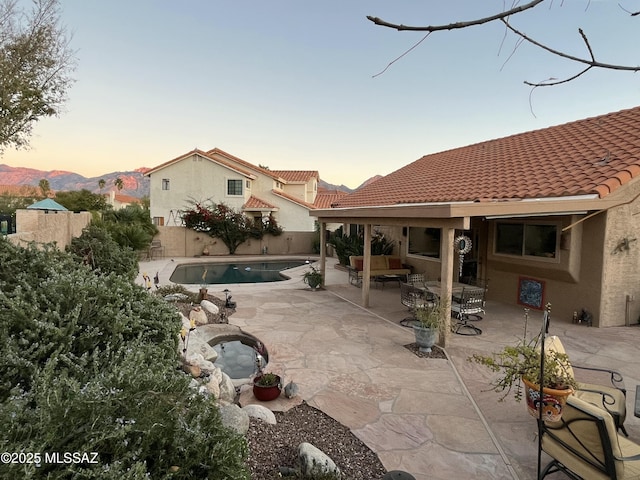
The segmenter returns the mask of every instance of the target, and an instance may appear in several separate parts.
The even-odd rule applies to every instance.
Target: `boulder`
[[[235,399],[236,393],[235,387],[231,379],[228,375],[223,372],[222,375],[222,379],[219,384],[220,388],[220,395],[218,398],[220,402],[225,403],[233,403]]]
[[[203,333],[196,329],[190,331],[190,320],[181,314],[182,326],[188,333],[188,340],[187,342],[180,341],[179,349],[179,353],[187,357],[194,353],[199,353],[206,360],[214,363],[217,359],[218,355],[214,348],[207,342],[208,337],[206,337]],[[186,342],[187,352],[183,352],[185,345]]]
[[[251,404],[242,408],[250,417],[258,419],[263,421],[269,424],[275,425],[277,423],[276,418],[273,412],[267,408],[261,405],[255,404]]]
[[[249,415],[237,405],[233,404],[228,404],[220,407],[220,411],[222,423],[224,426],[236,432],[241,435],[245,435],[249,428]]]
[[[219,313],[219,309],[217,305],[216,305],[212,302],[208,300],[202,300],[200,303],[200,307],[212,314],[216,315]]]
[[[298,461],[300,471],[305,478],[320,474],[333,474],[337,479],[341,479],[341,472],[332,459],[319,449],[310,443],[305,442],[298,445]]]
[[[199,307],[194,307],[189,314],[189,320],[193,320],[196,326],[201,325],[206,325],[208,322],[208,318],[205,311]]]

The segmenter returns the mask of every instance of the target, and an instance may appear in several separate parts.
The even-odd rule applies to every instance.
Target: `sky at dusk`
[[[498,23],[455,31],[434,33],[380,75],[374,76],[425,36],[419,32],[399,32],[375,25],[366,19],[367,15],[410,25],[445,24],[489,15],[513,4],[497,0],[386,0],[261,1],[177,0],[62,0],[62,21],[73,35],[72,46],[77,51],[78,65],[63,115],[37,122],[29,151],[6,150],[0,163],[43,170],[70,170],[88,177],[158,165],[196,148],[208,150],[216,147],[249,162],[280,170],[318,170],[323,181],[355,187],[374,175],[385,175],[427,154],[640,105],[640,73],[593,71],[567,85],[533,90],[522,82],[569,77],[583,68],[525,44],[517,46],[517,39]],[[513,25],[541,42],[580,57],[589,57],[577,29],[583,28],[598,61],[640,66],[640,16],[631,17],[614,1],[565,0],[549,2],[512,19]],[[619,4],[631,11],[640,11],[640,0],[622,0]]]

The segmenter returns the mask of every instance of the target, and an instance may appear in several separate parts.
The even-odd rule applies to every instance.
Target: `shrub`
[[[191,379],[178,369],[178,335],[181,325],[178,313],[163,300],[134,285],[127,277],[115,274],[96,274],[86,266],[77,264],[69,255],[54,249],[18,248],[0,239],[0,313],[0,419],[4,422],[0,437],[0,451],[19,452],[98,452],[98,464],[79,464],[3,465],[2,478],[107,478],[189,478],[248,479],[245,467],[246,447],[245,440],[222,426],[218,410],[211,401],[189,386]]]

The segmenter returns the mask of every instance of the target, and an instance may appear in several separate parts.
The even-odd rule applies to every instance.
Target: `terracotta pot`
[[[258,383],[262,376],[258,376],[254,378],[253,391],[254,395],[258,400],[263,401],[269,401],[278,398],[281,392],[282,386],[281,378],[276,375],[277,384],[269,386],[258,385]]]
[[[557,422],[561,419],[563,408],[569,395],[573,394],[574,390],[570,388],[560,390],[543,387],[542,421]],[[540,413],[539,410],[540,386],[522,378],[525,385],[525,393],[528,411],[533,417],[538,418]]]

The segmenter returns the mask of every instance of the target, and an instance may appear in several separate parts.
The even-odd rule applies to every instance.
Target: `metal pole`
[[[540,364],[539,387],[538,418],[538,451],[537,474],[538,480],[540,480],[541,471],[542,467],[541,463],[542,451],[542,430],[543,392],[544,365],[545,351],[545,341],[549,326],[551,303],[546,303],[542,319],[542,326],[540,336]]]

